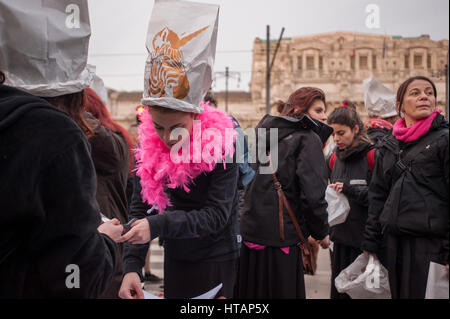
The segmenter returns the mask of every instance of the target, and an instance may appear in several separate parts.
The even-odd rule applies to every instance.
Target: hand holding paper
[[[333,188],[335,190],[339,193],[341,193],[343,189],[343,185],[345,185],[341,182],[338,182],[334,184],[330,184],[329,187]]]
[[[449,299],[449,290],[448,269],[448,265],[445,266],[434,262],[430,262],[426,291],[425,295],[425,299]]]
[[[330,241],[329,236],[328,234],[323,240],[319,241],[318,241],[320,245],[323,249],[327,249],[330,245]]]
[[[127,241],[129,243],[134,245],[139,244],[144,244],[149,242],[151,237],[149,221],[145,218],[133,222],[131,226],[132,227],[127,233],[120,237],[118,242],[123,242]]]
[[[350,206],[348,200],[345,195],[340,192],[336,191],[335,186],[336,184],[329,184],[326,190],[325,199],[328,204],[327,210],[328,214],[328,220],[330,227],[339,224],[344,223],[350,211]]]
[[[119,297],[122,299],[144,299],[144,293],[142,288],[139,276],[137,273],[131,272],[133,273],[128,273],[124,276],[121,287],[119,293]]]
[[[117,243],[120,238],[123,230],[123,228],[118,219],[115,218],[111,220],[104,222],[97,228],[100,233],[103,233],[107,235],[113,240]]]

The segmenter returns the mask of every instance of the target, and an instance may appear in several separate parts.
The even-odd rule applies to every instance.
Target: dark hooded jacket
[[[391,134],[391,130],[386,129],[382,128],[371,127],[367,129],[367,133],[372,142],[377,146],[381,143],[382,140],[386,135]]]
[[[125,139],[120,132],[114,132],[104,126],[93,116],[89,113],[85,111],[84,116],[90,127],[94,130],[94,134],[89,140],[91,147],[91,154],[97,177],[97,181],[96,198],[102,214],[111,219],[116,218],[123,224],[128,221],[128,207],[126,191],[128,176],[128,164],[129,158],[128,147]],[[121,285],[123,268],[122,265],[122,251],[123,247],[120,243],[118,246],[118,260],[115,273],[111,282],[104,292],[100,297],[109,299],[114,298],[118,298],[118,293]]]
[[[44,100],[7,86],[0,85],[0,224],[2,228],[0,235],[0,298],[31,298],[58,297],[96,298],[104,289],[109,282],[114,270],[116,254],[116,245],[109,237],[98,232],[97,228],[101,220],[95,196],[96,180],[88,143],[81,130],[66,113],[54,108]]]
[[[408,236],[434,238],[441,238],[443,243],[443,250],[440,258],[448,263],[449,239],[449,152],[448,123],[439,113],[434,120],[428,133],[416,141],[405,143],[398,141],[393,135],[388,135],[383,141],[382,146],[378,151],[373,177],[369,189],[369,213],[364,235],[362,249],[377,254],[381,247],[384,232],[398,236]],[[398,179],[393,177],[397,176],[395,163],[398,159],[398,153],[403,160],[425,136],[436,131],[440,131],[441,135],[435,138],[415,156],[407,173]],[[393,186],[397,180],[402,183],[401,193],[393,193]]]
[[[128,177],[128,162],[129,160],[128,147],[124,137],[120,132],[114,132],[100,124],[98,120],[89,113],[85,112],[84,116],[88,124],[94,131],[94,136],[89,139],[91,147],[91,154],[94,164],[97,177],[97,190],[96,197],[102,214],[111,219],[116,217],[122,224],[128,222],[128,207],[126,189]]]
[[[267,159],[262,158],[270,148],[270,128],[277,129],[278,135],[276,142],[278,142],[277,161],[272,156],[272,164],[282,188],[306,238],[310,235],[319,240],[323,239],[328,233],[329,229],[328,225],[327,204],[324,198],[327,182],[327,169],[321,146],[330,134],[331,130],[323,134],[319,131],[325,124],[315,122],[306,116],[299,119],[266,115],[256,127],[258,156],[256,163],[252,165],[256,173],[255,177],[246,190],[244,198],[244,206],[240,223],[243,240],[274,247],[281,247],[297,244],[300,240],[286,209],[284,211],[284,223],[285,241],[281,240],[279,231],[278,210],[278,195],[271,174],[262,170],[267,170]],[[258,129],[266,129],[267,135],[265,146],[258,135]],[[314,131],[322,135],[322,140]]]

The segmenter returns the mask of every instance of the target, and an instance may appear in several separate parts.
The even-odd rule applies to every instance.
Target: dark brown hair
[[[0,71],[0,84],[3,84],[6,79],[5,74],[4,73]]]
[[[283,116],[288,116],[298,118],[305,114],[311,106],[316,100],[320,100],[324,103],[326,109],[326,101],[324,92],[321,89],[312,87],[304,87],[297,90],[289,96],[288,102],[278,101],[277,104],[277,111]]]
[[[219,106],[218,105],[217,101],[214,97],[210,91],[208,91],[203,100],[205,102],[209,102],[209,105],[215,107]]]
[[[327,121],[329,125],[333,124],[337,124],[344,125],[349,127],[353,130],[355,126],[359,126],[359,131],[355,137],[361,142],[371,142],[371,141],[368,135],[365,127],[359,116],[353,103],[346,103],[347,106],[343,106],[335,108],[328,117]]]
[[[423,80],[429,82],[432,86],[434,93],[435,98],[437,97],[437,93],[435,84],[428,78],[423,76],[415,76],[408,79],[401,84],[398,89],[397,92],[396,100],[397,104],[397,111],[400,117],[401,115],[401,107],[403,103],[404,97],[406,93],[408,86],[413,82],[417,80]]]
[[[52,105],[62,110],[66,111],[69,115],[82,130],[85,135],[88,139],[94,136],[94,132],[92,128],[88,124],[84,118],[83,114],[85,102],[85,96],[84,91],[68,94],[55,97],[42,97],[46,100]]]
[[[355,104],[351,101],[347,100],[343,100],[341,104],[342,107],[348,107],[353,108],[356,112],[356,108],[357,109]]]

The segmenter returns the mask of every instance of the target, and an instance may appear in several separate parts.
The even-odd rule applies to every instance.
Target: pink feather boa
[[[173,162],[170,155],[170,150],[159,138],[153,126],[151,115],[145,110],[140,116],[141,123],[138,129],[140,144],[135,151],[135,156],[137,163],[136,173],[141,179],[142,190],[141,194],[144,201],[153,206],[156,205],[160,212],[171,204],[164,190],[165,187],[172,189],[179,187],[183,187],[186,192],[190,192],[188,185],[198,176],[202,173],[207,173],[213,171],[218,162],[222,162],[225,168],[225,158],[233,155],[235,151],[234,144],[237,134],[234,129],[234,124],[232,118],[222,111],[209,106],[209,103],[203,103],[204,110],[198,117],[194,124],[194,131],[190,135],[190,144],[189,161]],[[214,154],[213,149],[205,149],[208,145],[212,137],[208,137],[207,134],[202,134],[208,129],[216,129],[221,133],[222,139],[221,144],[222,148],[220,153]],[[203,154],[204,150],[211,155],[211,161],[204,161],[203,155],[200,160],[194,161],[194,155]],[[202,137],[197,139],[197,143],[194,143],[195,128],[201,127]],[[198,145],[201,147],[201,153],[198,153]],[[193,153],[195,149],[197,153]]]

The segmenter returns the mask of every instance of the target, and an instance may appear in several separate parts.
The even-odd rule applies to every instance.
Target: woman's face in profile
[[[323,101],[316,99],[313,103],[308,110],[307,115],[316,120],[321,122],[326,123],[327,119],[326,109],[325,105]]]
[[[337,146],[340,150],[345,150],[354,146],[355,146],[356,142],[355,138],[359,131],[359,127],[356,125],[353,129],[350,127],[346,125],[338,124],[330,124],[330,125],[333,129],[333,138]]]

